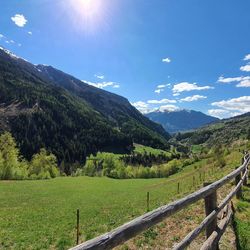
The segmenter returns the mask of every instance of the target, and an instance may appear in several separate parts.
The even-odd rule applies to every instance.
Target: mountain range
[[[156,111],[146,114],[147,117],[151,120],[157,123],[162,125],[167,132],[172,133],[181,132],[190,130],[198,128],[211,123],[219,121],[219,119],[205,114],[201,112],[192,110],[188,110],[182,109],[184,110],[170,111]]]
[[[28,159],[41,148],[44,147],[55,154],[61,164],[76,162],[84,162],[87,155],[98,151],[127,152],[130,150],[134,142],[158,148],[165,149],[169,147],[168,141],[170,136],[161,125],[155,123],[144,116],[135,108],[129,102],[126,98],[89,85],[74,77],[50,66],[32,64],[23,59],[18,57],[4,48],[0,48],[0,131],[6,130],[11,131],[21,149],[21,153]],[[71,171],[66,168],[65,172]]]

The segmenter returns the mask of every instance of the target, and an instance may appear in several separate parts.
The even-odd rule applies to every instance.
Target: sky
[[[159,110],[164,111],[172,111],[180,109],[192,109],[221,118],[230,117],[250,111],[250,0],[244,0],[138,0],[0,0],[0,45],[32,63],[51,65],[80,79],[91,85],[116,93],[125,97],[137,108],[143,113]]]

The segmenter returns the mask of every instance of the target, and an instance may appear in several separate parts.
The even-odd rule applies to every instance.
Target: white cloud
[[[222,108],[226,110],[233,111],[240,113],[250,112],[250,96],[242,96],[238,98],[233,98],[228,100],[224,100],[217,102],[215,102],[210,105],[215,106]]]
[[[244,77],[242,76],[238,77],[224,78],[222,75],[220,78],[219,76],[218,82],[225,83],[240,82],[235,86],[238,87],[250,87],[250,76],[246,76]]]
[[[18,46],[21,47],[21,43],[19,43]]]
[[[112,82],[111,81],[107,82],[97,82],[97,83],[84,80],[81,81],[85,83],[86,83],[92,86],[102,89],[106,87],[108,87],[119,88],[120,86],[118,83]]]
[[[180,93],[174,93],[173,96],[175,96],[175,97],[180,95]]]
[[[14,15],[16,16],[11,17],[11,20],[19,27],[24,27],[27,22],[27,19],[23,16],[25,15],[19,14]]]
[[[5,37],[4,36],[3,34],[0,34],[0,40]]]
[[[157,109],[161,112],[163,112],[167,111],[171,112],[180,110],[180,108],[175,105],[163,105],[165,106],[161,106]]]
[[[243,77],[243,76],[238,77],[234,77],[224,78],[222,75],[220,78],[219,76],[218,82],[224,83],[239,82],[245,80],[250,80],[250,76]]]
[[[247,64],[247,65],[240,67],[240,69],[241,71],[250,72],[250,64]]]
[[[185,98],[180,99],[180,101],[189,102],[196,101],[201,99],[205,99],[208,97],[201,95],[192,95],[194,96],[189,96]]]
[[[164,91],[166,87],[170,88],[171,86],[171,84],[159,84],[161,85],[157,85],[156,90],[154,92],[158,94],[159,94]]]
[[[162,61],[162,62],[166,63],[170,63],[171,61],[171,60],[168,56],[167,58],[163,58]]]
[[[136,101],[138,102],[130,103],[137,108],[147,108],[148,106],[148,104],[142,101]]]
[[[15,43],[14,40],[10,40],[9,42],[13,44]]]
[[[232,112],[227,110],[221,109],[210,109],[209,111],[208,109],[208,114],[210,115],[221,119],[226,118],[237,116],[242,114],[245,112]]]
[[[246,60],[250,60],[250,54],[247,54],[244,59],[246,62]]]
[[[180,110],[180,108],[175,105],[171,104],[165,105],[161,105],[156,107],[155,104],[165,104],[170,102],[164,101],[169,99],[164,99],[160,101],[152,100],[150,100],[146,102],[142,101],[140,101],[132,103],[131,104],[135,107],[142,113],[144,114],[156,111],[164,112],[165,111],[173,111]]]
[[[131,103],[134,107],[142,113],[145,114],[153,111],[156,109],[150,109],[148,104],[142,101],[136,101],[138,102]]]
[[[208,114],[215,117],[220,118],[220,119],[225,118],[230,116],[230,111],[222,109],[210,109],[209,111],[208,109]]]
[[[160,99],[162,100],[148,100],[147,103],[152,104],[163,104],[172,103],[176,103],[176,100],[164,99]]]
[[[30,31],[27,32],[29,33],[27,34],[32,35],[32,32]]]
[[[168,87],[172,86],[171,85],[170,83],[166,84],[162,84],[158,85],[157,86],[156,88],[160,89]]]
[[[159,94],[165,90],[161,88],[160,89],[156,89],[154,92],[158,94]]]
[[[237,87],[250,87],[250,80],[244,80],[242,81],[235,86]]]
[[[172,89],[173,93],[180,93],[186,91],[200,90],[204,90],[213,89],[213,87],[209,86],[198,86],[196,83],[182,82],[181,83],[175,84]]]
[[[106,77],[103,75],[96,75],[95,73],[95,77],[102,80]]]
[[[158,85],[157,88],[164,88],[168,85],[164,84],[160,84],[162,85]]]

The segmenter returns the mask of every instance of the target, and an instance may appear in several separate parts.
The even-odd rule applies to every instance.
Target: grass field
[[[239,162],[241,155],[237,151],[227,156],[229,164],[222,170],[214,169],[210,163],[205,159],[186,167],[180,172],[168,178],[162,179],[154,179],[118,180],[105,178],[91,177],[63,177],[50,180],[32,181],[0,181],[0,198],[1,202],[0,211],[0,249],[66,249],[71,246],[75,245],[76,234],[75,233],[76,209],[80,208],[80,242],[84,241],[106,232],[146,212],[146,192],[150,191],[150,209],[152,209],[181,197],[202,185],[203,181],[218,179],[226,173],[230,172]],[[177,183],[180,182],[180,194],[177,193]]]

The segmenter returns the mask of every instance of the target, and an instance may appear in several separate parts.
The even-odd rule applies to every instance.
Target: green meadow
[[[76,210],[80,208],[80,241],[82,242],[106,232],[146,212],[147,209],[146,200],[147,191],[150,193],[150,210],[179,198],[201,187],[204,181],[213,180],[220,178],[226,173],[230,172],[240,161],[240,153],[235,151],[226,157],[229,164],[221,170],[215,168],[209,159],[203,159],[191,165],[187,166],[181,171],[167,178],[155,179],[128,179],[120,180],[103,177],[59,177],[54,179],[44,180],[0,181],[0,198],[1,202],[0,211],[0,249],[65,249],[75,245],[76,239]],[[180,182],[180,190],[178,191],[177,186]]]

